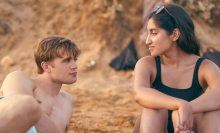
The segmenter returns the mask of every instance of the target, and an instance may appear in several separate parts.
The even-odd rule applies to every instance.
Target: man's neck
[[[62,85],[61,83],[57,83],[51,79],[53,78],[49,77],[51,76],[46,74],[40,74],[42,75],[38,75],[38,77],[34,79],[36,82],[38,87],[42,88],[47,94],[53,97],[57,96],[59,93]]]

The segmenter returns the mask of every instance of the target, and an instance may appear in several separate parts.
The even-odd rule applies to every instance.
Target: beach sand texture
[[[133,37],[139,58],[150,54],[144,42],[139,41],[139,34],[142,27],[143,0],[136,1],[132,0],[95,0],[91,1],[81,0],[3,0],[0,1],[0,57],[1,61],[0,70],[0,86],[6,75],[13,71],[19,70],[23,71],[31,77],[37,76],[36,70],[36,66],[34,61],[33,52],[40,39],[48,35],[61,35],[69,38],[75,41],[79,46],[82,52],[77,62],[78,66],[78,80],[75,84],[69,85],[63,85],[62,89],[72,94],[75,100],[73,108],[73,114],[68,133],[131,133],[136,119],[142,108],[133,100],[132,88],[134,76],[133,75],[133,70],[127,71],[116,71],[108,65],[128,44]],[[211,46],[220,51],[220,45],[218,45],[220,32],[219,28],[211,26],[205,22],[202,18],[193,18],[195,24],[197,36],[203,47],[203,52],[207,47]],[[95,62],[95,65],[88,67],[88,63]]]

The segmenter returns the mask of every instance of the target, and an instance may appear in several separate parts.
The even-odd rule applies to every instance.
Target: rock
[[[1,65],[6,66],[6,67],[13,66],[15,64],[14,60],[9,56],[7,55],[3,57],[1,61]]]

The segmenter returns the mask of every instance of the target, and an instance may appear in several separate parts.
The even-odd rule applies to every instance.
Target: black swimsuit
[[[205,58],[199,58],[196,63],[194,71],[192,84],[190,88],[186,89],[177,89],[169,87],[163,84],[161,80],[161,66],[160,57],[158,56],[156,57],[155,58],[157,70],[157,73],[156,78],[151,87],[152,88],[156,89],[159,91],[171,96],[186,100],[187,101],[191,101],[195,99],[204,93],[203,89],[202,88],[199,83],[198,78],[198,70],[200,65],[204,59]],[[173,133],[174,131],[172,120],[172,110],[168,110],[168,133]]]

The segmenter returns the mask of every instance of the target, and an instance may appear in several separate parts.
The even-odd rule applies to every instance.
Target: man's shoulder
[[[69,93],[63,90],[60,90],[60,92],[63,98],[67,100],[68,102],[73,103],[74,101],[74,100],[73,96]]]

